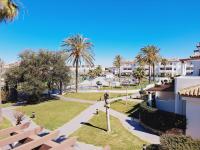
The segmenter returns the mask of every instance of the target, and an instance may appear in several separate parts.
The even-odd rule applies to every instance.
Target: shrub
[[[186,128],[186,117],[181,115],[177,115],[177,114],[164,111],[160,110],[156,108],[153,108],[147,105],[147,102],[143,102],[140,106],[140,122],[147,127],[151,129],[156,133],[160,135],[160,134],[165,133],[165,132],[174,128],[182,130],[184,132]]]
[[[164,150],[200,150],[200,142],[199,140],[195,140],[190,137],[189,137],[182,135],[178,135],[166,134],[161,136],[161,149]]]

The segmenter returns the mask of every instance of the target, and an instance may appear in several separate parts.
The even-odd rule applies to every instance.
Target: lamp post
[[[107,126],[107,132],[110,132],[111,131],[110,118],[110,112],[109,111],[110,107],[110,103],[108,102],[109,96],[110,95],[106,92],[104,95],[105,104],[106,112]]]

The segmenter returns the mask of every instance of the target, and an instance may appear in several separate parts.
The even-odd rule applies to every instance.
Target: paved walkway
[[[3,108],[2,111],[3,117],[4,117],[10,121],[13,125],[14,127],[16,123],[16,120],[14,116],[14,113],[17,112],[13,109],[17,107],[9,107],[7,108]],[[90,144],[87,144],[80,142],[77,141],[77,142],[74,148],[76,149],[74,150],[102,150],[102,147],[98,147]],[[24,116],[24,118],[22,122],[23,123],[30,122],[30,126],[25,130],[30,130],[35,128],[39,126],[34,122],[27,116]],[[51,130],[43,129],[42,133],[49,133],[50,131]],[[9,147],[5,147],[5,149],[9,149]]]
[[[123,126],[130,132],[141,139],[142,140],[146,141],[153,144],[158,144],[160,143],[160,139],[159,136],[155,135],[150,133],[145,129],[137,122],[135,121],[130,117],[129,117],[126,115],[122,113],[116,111],[112,109],[110,109],[110,115],[111,115],[119,119]],[[100,109],[105,112],[105,108],[104,109]]]
[[[59,128],[57,129],[60,131],[60,135],[64,135],[68,136],[74,132],[82,126],[82,123],[87,122],[91,119],[96,112],[96,109],[99,109],[103,107],[104,105],[104,101],[99,101],[101,102],[94,102],[96,103],[90,106],[85,110],[80,113],[80,114],[75,117],[70,121]],[[126,98],[124,95],[123,97],[110,99],[110,102],[120,99],[124,99]],[[65,100],[65,97],[59,95],[60,98]],[[78,101],[80,102],[84,102],[86,100],[80,100],[82,101]]]
[[[92,105],[88,108],[82,112],[74,118],[69,122],[57,129],[60,131],[61,135],[65,135],[68,136],[80,128],[84,122],[88,122],[93,116],[95,113],[97,108],[98,109],[104,111],[105,111],[104,105],[104,101],[100,101],[102,102],[98,102]],[[133,120],[129,117],[123,114],[118,112],[111,109],[110,114],[115,117],[119,119],[126,129],[127,129],[133,134],[143,140],[153,144],[157,144],[160,143],[159,138],[160,137],[150,133],[149,133],[138,123]],[[110,103],[119,99],[125,100],[126,99],[126,95],[122,97],[114,98],[109,100]],[[63,96],[58,96],[62,99],[63,99]]]
[[[73,119],[57,129],[60,133],[59,136],[63,136],[67,137],[81,127],[84,122],[88,122],[93,116],[96,112],[96,108],[100,110],[105,111],[104,105],[104,101],[97,102],[85,100],[75,99],[70,99],[63,96],[58,96],[62,99],[68,101],[75,101],[85,103],[91,103],[92,105],[90,106],[75,117]],[[125,115],[111,109],[110,114],[115,117],[119,119],[125,128],[138,137],[143,140],[153,144],[158,144],[159,142],[159,136],[157,136],[147,132],[141,125]],[[102,149],[102,148],[91,145],[90,145],[83,143],[77,142],[76,150],[98,150]],[[13,115],[14,110],[13,110],[11,106],[10,108],[3,108],[2,110],[4,117],[5,117],[10,120],[14,125],[15,123],[15,119]],[[37,125],[26,116],[25,117],[24,122],[30,121],[31,123],[31,127],[29,128],[35,128]],[[124,97],[120,97],[109,99],[109,103],[115,101],[119,99],[126,100],[126,96],[122,96]],[[137,92],[133,95],[138,94]]]

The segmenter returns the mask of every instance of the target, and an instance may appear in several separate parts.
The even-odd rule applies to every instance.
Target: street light
[[[105,105],[106,111],[107,125],[107,132],[110,132],[111,130],[110,119],[110,115],[109,111],[110,107],[110,103],[108,102],[109,96],[109,95],[106,91],[104,95]]]

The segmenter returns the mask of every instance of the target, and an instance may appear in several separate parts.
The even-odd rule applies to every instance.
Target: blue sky
[[[14,22],[6,24],[1,22],[0,27],[0,57],[6,61],[9,62],[16,60],[19,53],[25,49],[31,49],[36,50],[40,48],[46,48],[52,50],[59,50],[62,40],[71,35],[78,33],[82,34],[87,37],[93,42],[96,61],[96,64],[101,64],[105,66],[112,64],[113,59],[116,54],[121,54],[125,59],[132,60],[142,47],[149,44],[153,44],[161,48],[161,55],[167,57],[187,57],[192,54],[196,43],[200,41],[200,0],[59,0],[55,1],[43,0],[20,0],[23,5],[21,5],[22,9],[18,18]]]

